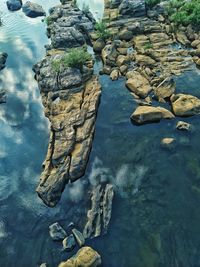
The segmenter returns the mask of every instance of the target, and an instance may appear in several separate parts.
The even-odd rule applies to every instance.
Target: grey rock
[[[7,53],[0,53],[0,70],[1,70],[5,67],[6,61],[8,56]]]
[[[44,10],[41,5],[39,5],[35,3],[28,1],[23,5],[22,9],[26,16],[33,18],[40,16],[45,16],[46,14]]]
[[[62,243],[63,243],[63,250],[67,251],[68,252],[73,250],[76,245],[76,242],[73,234],[70,235],[64,239]]]
[[[178,121],[176,125],[176,129],[184,131],[190,131],[191,129],[191,124],[183,121]]]
[[[22,1],[20,0],[8,0],[7,2],[6,0],[7,8],[11,11],[16,11],[20,9],[21,9],[22,5]]]
[[[147,15],[146,14],[145,0],[123,0],[120,5],[119,8],[119,13],[122,15],[127,15],[131,17],[133,16],[136,17]]]
[[[59,224],[59,222],[58,224],[57,222],[49,226],[49,233],[51,237],[54,241],[62,241],[67,235],[65,231]]]
[[[73,231],[72,232],[77,243],[81,248],[85,243],[85,239],[83,235],[80,231],[75,228],[71,230]]]
[[[47,267],[47,264],[45,263],[43,263],[39,266],[42,267]]]
[[[7,102],[6,101],[6,91],[4,89],[0,89],[0,104],[3,103]]]
[[[112,210],[112,205],[114,194],[113,186],[110,184],[106,184],[108,185],[104,186],[100,184],[93,189],[92,194],[91,200],[92,204],[90,209],[87,214],[87,222],[85,226],[84,231],[83,233],[85,238],[92,238],[97,237],[101,235],[101,233],[105,234],[107,231],[109,223],[111,218]]]

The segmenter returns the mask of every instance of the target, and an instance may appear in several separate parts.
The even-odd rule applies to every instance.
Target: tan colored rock
[[[90,247],[83,247],[78,251],[76,255],[69,259],[65,262],[60,263],[58,267],[97,267],[101,265],[101,258],[99,254],[93,249]]]
[[[125,64],[128,60],[128,58],[127,57],[123,55],[119,55],[117,58],[117,63],[116,61],[117,65],[118,67],[119,65],[119,67]]]
[[[175,89],[175,84],[172,78],[170,77],[169,77],[165,79],[155,88],[154,89],[154,94],[158,100],[158,101],[163,102],[164,99],[169,98],[173,93],[174,95]]]
[[[161,107],[143,106],[138,106],[131,116],[131,121],[132,119],[133,123],[141,125],[146,123],[157,122],[158,122],[163,119],[170,119],[174,118],[174,116],[170,111],[166,109]]]
[[[191,44],[191,45],[193,48],[197,48],[200,44],[200,40],[194,40]]]
[[[121,67],[120,65],[120,71],[122,75],[125,75],[127,71],[128,67],[126,65],[122,65]]]
[[[135,57],[136,62],[140,65],[145,66],[151,66],[155,64],[156,62],[155,60],[150,57],[145,55],[137,54]]]
[[[119,77],[119,70],[117,69],[116,69],[112,70],[112,72],[110,74],[111,81],[112,79],[113,81],[118,79]]]
[[[122,29],[119,33],[119,39],[123,40],[128,41],[132,39],[133,35],[132,31],[129,30],[125,28],[126,29]]]
[[[174,148],[176,144],[176,142],[175,138],[169,137],[165,137],[167,138],[163,138],[161,141],[161,146],[164,148],[170,149],[170,150]]]
[[[130,91],[131,91],[135,94],[142,98],[145,98],[150,93],[152,89],[150,85],[148,80],[138,72],[136,71],[132,71],[127,73],[127,77],[129,77],[126,83],[126,85]]]
[[[180,31],[176,33],[176,38],[178,42],[184,45],[189,45],[190,43],[190,42],[187,37],[185,33],[182,31]]]
[[[178,95],[173,95],[170,100],[171,100],[172,108],[173,111],[176,116],[191,116],[200,114],[200,99],[192,95],[182,94],[176,94]]]
[[[184,131],[189,131],[191,128],[191,124],[183,121],[178,121],[176,125],[176,129]]]

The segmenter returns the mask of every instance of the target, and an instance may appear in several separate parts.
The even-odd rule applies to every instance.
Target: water
[[[48,144],[48,123],[44,116],[37,84],[34,80],[32,69],[32,65],[42,58],[45,53],[44,46],[48,41],[45,35],[45,24],[39,19],[30,19],[25,17],[21,11],[13,13],[7,11],[5,3],[1,1],[0,5],[4,26],[0,28],[0,50],[7,52],[9,56],[7,66],[0,74],[1,86],[8,91],[7,103],[0,105],[0,259],[0,267],[35,267],[44,262],[53,267],[71,255],[61,252],[61,244],[52,242],[48,233],[48,226],[58,220],[65,228],[70,221],[74,221],[77,227],[83,227],[88,206],[88,196],[86,192],[89,184],[94,184],[99,177],[113,183],[115,187],[115,197],[113,207],[113,214],[108,235],[88,242],[102,255],[103,267],[200,267],[199,251],[200,247],[199,230],[200,214],[199,210],[200,196],[200,148],[199,135],[200,125],[198,116],[183,120],[192,123],[194,130],[190,133],[178,132],[175,128],[177,119],[139,127],[132,125],[129,119],[130,115],[135,109],[135,104],[132,97],[124,85],[124,79],[113,82],[107,76],[100,76],[102,87],[102,96],[99,109],[93,146],[85,177],[66,188],[61,201],[55,209],[47,208],[36,195],[35,190]],[[199,71],[195,69],[176,78],[177,92],[191,93],[200,97],[199,85],[200,80]],[[170,150],[161,149],[160,142],[163,137],[174,137],[177,141],[176,149]],[[54,0],[38,1],[47,9],[59,2]],[[101,66],[101,62],[96,61],[96,72]]]

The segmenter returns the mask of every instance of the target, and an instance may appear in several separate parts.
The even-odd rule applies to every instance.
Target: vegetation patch
[[[95,25],[95,26],[97,37],[103,39],[104,41],[111,37],[111,33],[107,28],[107,24],[104,22],[97,22]]]
[[[146,5],[150,8],[151,8],[160,3],[162,1],[160,0],[145,0]]]
[[[82,69],[83,66],[86,62],[91,60],[92,59],[90,54],[82,48],[73,48],[66,52],[60,59],[56,59],[52,61],[52,67],[53,69],[56,73],[60,71],[61,68],[68,68],[66,67],[77,68]]]

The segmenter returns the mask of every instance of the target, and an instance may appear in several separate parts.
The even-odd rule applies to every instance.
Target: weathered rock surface
[[[44,10],[41,5],[28,1],[23,5],[22,9],[26,16],[33,18],[41,16],[45,16],[46,14]]]
[[[80,231],[75,228],[71,230],[73,231],[72,232],[77,243],[81,248],[85,243],[85,239],[83,235]]]
[[[85,226],[83,234],[84,234],[85,238],[91,238],[100,236],[102,232],[103,234],[107,233],[108,226],[111,218],[112,210],[112,205],[114,194],[113,186],[111,184],[107,184],[105,187],[101,184],[99,185],[93,189],[92,194],[91,200],[92,204],[90,209],[87,214],[87,222]]]
[[[21,9],[22,5],[22,0],[8,0],[7,2],[6,0],[7,8],[11,11],[16,11],[20,9]]]
[[[49,23],[47,30],[48,30],[48,34],[51,39],[51,48],[57,48],[65,50],[66,48],[79,47],[85,44],[89,38],[89,32],[93,30],[94,26],[94,22],[93,19],[85,14],[77,8],[71,6],[71,3],[67,3],[60,8],[60,6],[53,8],[51,13],[49,19],[52,23]]]
[[[65,231],[59,224],[59,222],[58,224],[57,222],[49,226],[49,233],[51,237],[54,241],[62,241],[67,235]]]
[[[148,80],[138,72],[136,71],[132,71],[128,72],[126,76],[127,76],[128,80],[126,81],[126,85],[130,91],[131,91],[138,96],[142,98],[145,98],[150,93],[152,89],[150,85]]]
[[[191,116],[200,114],[200,99],[194,96],[185,94],[178,94],[176,95],[172,95],[171,99],[172,109],[173,111],[176,116]]]
[[[161,141],[161,146],[164,148],[170,149],[170,150],[175,148],[176,142],[175,138],[169,137],[165,137],[167,138],[163,138]]]
[[[63,245],[63,250],[68,251],[66,252],[73,250],[76,245],[76,242],[74,237],[72,233],[71,235],[70,235],[64,239],[62,243]]]
[[[142,16],[146,14],[145,1],[143,0],[122,0],[122,1],[119,7],[119,13],[123,15],[127,15],[136,17],[138,16]]]
[[[154,90],[154,94],[158,100],[158,101],[163,102],[164,100],[165,99],[170,97],[175,91],[175,85],[174,80],[170,77],[167,78],[163,80],[165,81],[162,81]]]
[[[101,265],[101,258],[99,254],[94,250],[90,247],[83,247],[78,251],[76,255],[75,255],[71,258],[65,262],[63,262],[57,267],[97,267]]]
[[[154,122],[158,122],[162,119],[170,119],[174,118],[174,116],[170,111],[166,109],[161,107],[143,106],[138,106],[131,116],[131,121],[132,119],[133,123],[140,125],[142,124]]]

